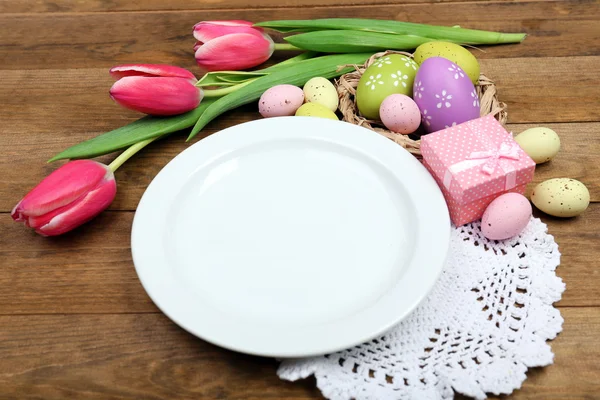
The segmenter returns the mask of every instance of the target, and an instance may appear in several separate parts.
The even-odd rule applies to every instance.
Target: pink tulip
[[[131,64],[114,67],[110,70],[110,74],[118,80],[110,90],[110,97],[123,107],[152,115],[164,116],[181,114],[197,107],[203,98],[203,93],[201,89],[195,86],[196,79],[192,73],[182,68],[167,65],[149,64]]]
[[[89,221],[109,206],[115,197],[116,193],[116,185],[113,173],[106,165],[90,160],[79,160],[69,162],[56,170],[44,179],[15,206],[11,213],[12,218],[18,222],[24,222],[26,226],[33,228],[38,233],[44,236],[53,236],[65,233]]]
[[[274,41],[260,28],[253,27],[251,22],[238,20],[228,21],[202,21],[194,26],[193,35],[198,41],[194,48],[196,60],[200,68],[204,71],[235,70],[242,70],[256,66],[268,60],[274,51]]]

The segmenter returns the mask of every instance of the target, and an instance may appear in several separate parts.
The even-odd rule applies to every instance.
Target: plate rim
[[[131,247],[134,266],[139,279],[146,292],[156,306],[170,319],[183,329],[204,340],[227,349],[248,354],[284,358],[314,356],[342,350],[370,340],[381,335],[406,318],[428,296],[442,272],[449,249],[451,226],[447,207],[441,191],[432,177],[416,158],[403,148],[392,141],[368,129],[344,122],[307,117],[276,117],[251,121],[229,127],[213,134],[197,142],[180,153],[164,166],[147,187],[137,207],[132,225],[131,240]],[[420,294],[414,296],[412,303],[404,307],[392,317],[387,318],[385,324],[378,320],[378,326],[366,330],[370,333],[363,333],[350,340],[346,334],[340,334],[344,338],[335,345],[332,340],[321,346],[317,344],[298,346],[294,349],[286,349],[270,344],[270,348],[260,345],[252,345],[245,339],[232,344],[231,338],[225,339],[203,332],[182,317],[190,311],[177,311],[158,291],[157,286],[142,265],[144,256],[140,252],[144,237],[148,232],[145,225],[154,214],[147,211],[152,202],[152,197],[170,171],[202,149],[208,149],[212,146],[224,146],[233,137],[242,134],[248,136],[247,130],[254,130],[252,140],[258,140],[266,134],[270,124],[275,126],[290,122],[292,118],[295,125],[319,126],[319,129],[312,129],[306,137],[294,136],[298,138],[310,138],[332,140],[339,144],[339,141],[350,141],[347,145],[357,145],[351,142],[359,138],[358,142],[372,143],[372,148],[360,150],[373,152],[377,149],[387,149],[378,156],[387,153],[392,154],[402,161],[392,161],[418,166],[409,173],[423,179],[418,190],[428,192],[431,197],[428,202],[438,205],[434,218],[440,218],[437,224],[441,229],[433,233],[436,240],[441,241],[441,249],[431,257],[437,265],[430,273],[426,282],[422,283]],[[197,169],[211,161],[197,162]],[[393,172],[395,178],[402,177],[397,171]],[[407,190],[412,200],[414,194],[411,190]],[[395,292],[397,283],[388,292]],[[280,135],[289,135],[294,133],[288,132]],[[234,325],[224,329],[235,329]],[[373,307],[382,302],[378,300]],[[418,256],[416,250],[413,259]],[[184,303],[180,308],[186,308]],[[189,317],[193,320],[199,317]],[[244,337],[244,332],[238,336]],[[363,311],[354,314],[360,315]],[[234,145],[229,148],[236,149]],[[389,297],[387,293],[383,297]]]

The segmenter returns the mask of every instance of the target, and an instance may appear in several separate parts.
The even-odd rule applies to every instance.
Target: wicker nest
[[[361,77],[364,72],[376,59],[388,54],[401,54],[412,57],[412,54],[398,51],[388,51],[375,54],[368,59],[364,65],[346,65],[354,68],[355,71],[345,74],[335,81],[340,100],[339,109],[343,116],[343,120],[372,130],[381,134],[397,143],[416,156],[421,156],[420,145],[420,140],[414,135],[405,135],[395,133],[386,129],[380,121],[368,120],[359,115],[355,98],[356,88]],[[499,101],[495,85],[493,81],[481,73],[476,88],[480,101],[480,115],[483,116],[491,114],[502,124],[506,123],[507,117],[506,104]]]

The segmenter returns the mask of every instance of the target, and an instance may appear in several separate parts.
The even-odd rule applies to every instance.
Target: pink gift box
[[[532,180],[536,164],[518,145],[492,114],[421,137],[421,150],[423,157],[423,163],[435,178],[445,197],[453,223],[458,226],[480,219],[488,205],[499,195],[510,192],[523,194],[527,184]]]

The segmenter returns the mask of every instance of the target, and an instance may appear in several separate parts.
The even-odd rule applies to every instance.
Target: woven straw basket
[[[368,59],[364,65],[348,65],[356,70],[343,75],[335,81],[340,100],[339,109],[343,116],[343,120],[372,130],[392,140],[403,147],[411,153],[418,157],[421,157],[420,144],[420,140],[411,138],[412,135],[397,134],[386,129],[380,121],[368,120],[359,115],[355,98],[356,88],[361,77],[364,72],[376,59],[389,54],[401,54],[412,57],[412,54],[398,51],[388,51],[375,54]],[[494,82],[481,73],[476,88],[480,101],[480,115],[483,116],[491,114],[502,124],[506,123],[507,117],[506,104],[498,100],[496,88]]]

